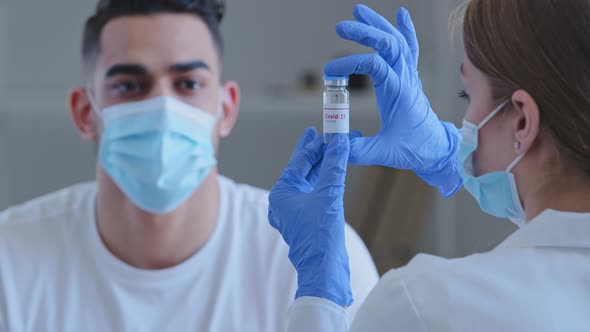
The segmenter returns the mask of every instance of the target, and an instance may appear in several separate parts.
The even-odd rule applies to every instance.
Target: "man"
[[[208,1],[154,0],[106,0],[99,3],[96,14],[87,21],[84,35],[83,56],[87,82],[70,94],[71,115],[82,137],[99,145],[96,183],[82,184],[5,211],[0,216],[0,331],[279,331],[285,328],[288,309],[296,290],[296,273],[287,259],[288,248],[267,222],[268,192],[239,184],[218,175],[215,158],[219,140],[229,135],[238,117],[240,94],[237,82],[220,82],[222,46],[217,6]],[[347,234],[355,307],[360,304],[377,281],[377,272],[360,238],[348,227]]]

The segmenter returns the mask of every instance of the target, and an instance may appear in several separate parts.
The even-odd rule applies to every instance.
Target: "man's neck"
[[[220,190],[217,178],[217,170],[213,170],[189,200],[171,214],[161,216],[148,213],[135,206],[120,190],[112,180],[103,170],[99,169],[97,173],[98,189],[96,203],[96,214],[98,230],[105,245],[114,255],[126,263],[140,269],[152,270],[170,268],[183,262],[198,252],[207,242],[211,237],[218,223]]]

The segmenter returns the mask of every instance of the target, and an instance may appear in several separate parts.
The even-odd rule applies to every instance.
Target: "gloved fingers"
[[[378,141],[376,137],[359,137],[351,140],[350,145],[350,155],[349,160],[351,164],[365,166],[375,166],[382,165],[386,160],[381,160],[380,156],[383,154],[378,151],[389,151],[389,147],[385,146],[379,146]]]
[[[317,129],[314,127],[310,127],[305,130],[296,146],[295,151],[290,159],[290,163],[294,160],[295,156],[299,151],[303,151],[306,147],[311,142],[318,137]],[[312,169],[308,175],[305,175],[305,173],[301,173],[301,175],[297,177],[298,172],[297,169],[289,169],[289,164],[287,168],[290,173],[287,174],[292,178],[295,177],[299,178],[299,182],[301,182],[303,178],[310,183],[315,182],[314,178],[317,178],[317,175],[320,171],[315,169],[319,168],[317,163]],[[305,172],[307,169],[301,169],[300,172]]]
[[[403,61],[408,65],[413,65],[412,55],[403,35],[399,31],[395,30],[393,34],[387,33],[377,28],[358,22],[350,21],[346,21],[338,24],[336,28],[338,35],[344,39],[350,40],[375,50],[387,61],[390,66],[395,66],[399,61]]]
[[[269,224],[275,229],[280,232],[280,224],[278,219],[276,218],[272,208],[273,204],[271,204],[273,203],[269,204],[268,215]],[[273,197],[274,196],[269,196],[269,202],[273,202],[274,201]],[[272,195],[272,191],[271,194]]]
[[[413,64],[413,68],[417,71],[418,67],[419,57],[419,45],[417,36],[415,28],[409,12],[405,8],[401,7],[398,11],[396,15],[396,19],[399,31],[403,36],[409,48],[412,55]]]
[[[317,180],[319,176],[319,172],[321,168],[322,164],[321,160],[319,163],[315,165],[309,174],[307,178],[308,183],[313,187],[315,187]],[[361,132],[357,130],[352,130],[348,135],[349,140],[351,140],[357,138],[362,137],[362,133]]]
[[[345,184],[350,148],[350,143],[348,137],[345,135],[337,135],[329,143],[325,153],[319,175],[318,183],[315,188],[315,192],[330,195],[335,194],[334,190],[342,191],[342,193],[338,192],[336,194],[343,194],[343,188]]]
[[[309,139],[310,132],[306,131],[300,140],[300,143],[294,152],[279,182],[283,183],[288,182],[294,182],[290,184],[299,184],[307,180],[308,177],[313,168],[320,162],[323,156],[323,137],[316,134],[316,137],[304,146],[301,145]]]
[[[308,175],[306,179],[310,186],[314,187],[316,184],[319,177],[319,173],[321,168],[322,162],[323,161],[320,161],[314,166]]]
[[[379,14],[370,8],[364,5],[360,4],[355,6],[353,10],[354,17],[360,22],[370,26],[372,26],[385,32],[389,34],[395,33],[395,28],[389,21]]]
[[[314,127],[307,127],[304,132],[300,138],[295,148],[295,152],[302,149],[306,147],[305,146],[315,139],[318,135],[317,129]]]
[[[356,138],[363,137],[363,135],[361,131],[357,130],[353,130],[348,134],[349,140],[352,140]]]
[[[308,127],[304,132],[300,138],[291,157],[289,161],[288,166],[292,165],[297,162],[302,161],[301,154],[307,152],[306,147],[317,138],[319,137],[317,131],[315,127]]]
[[[277,199],[277,195],[274,191],[270,193],[269,200],[268,219],[270,225],[281,234],[285,242],[290,245],[291,241],[290,234],[286,231],[286,227],[289,225],[281,218],[280,207],[277,209],[278,213],[275,213],[275,209],[274,211],[273,208]]]
[[[387,79],[397,75],[381,56],[374,54],[360,54],[337,59],[330,62],[324,67],[325,74],[329,76],[348,76],[355,74],[369,75],[374,82],[375,86],[379,86]],[[393,89],[398,87],[390,87]]]

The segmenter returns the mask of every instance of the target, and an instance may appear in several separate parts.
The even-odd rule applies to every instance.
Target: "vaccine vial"
[[[347,89],[348,85],[348,77],[334,77],[326,76],[324,79],[325,90],[323,96],[323,129],[324,141],[326,144],[330,142],[331,138],[338,134],[348,134],[350,130],[349,121],[350,99],[350,95]]]

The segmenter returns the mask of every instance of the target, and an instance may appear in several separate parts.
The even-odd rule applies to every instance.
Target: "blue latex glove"
[[[455,159],[460,141],[460,133],[454,125],[440,121],[431,108],[422,88],[417,69],[419,53],[419,48],[413,23],[408,12],[402,8],[397,13],[398,30],[384,18],[365,6],[359,5],[354,8],[354,15],[359,22],[348,21],[337,24],[337,32],[341,37],[374,49],[380,54],[365,54],[352,56],[335,60],[326,65],[325,70],[326,75],[335,76],[347,76],[353,74],[369,74],[374,81],[379,111],[381,116],[382,128],[376,136],[356,138],[351,141],[351,162],[360,165],[380,165],[398,169],[411,170],[432,186],[437,187],[443,196],[450,197],[461,187],[462,181],[459,162]]]
[[[325,148],[323,137],[318,135],[315,129],[309,128],[303,135],[286,169],[270,194],[269,219],[271,225],[281,233],[289,247],[289,258],[298,273],[298,289],[295,297],[310,296],[326,299],[342,306],[350,306],[353,302],[350,281],[349,259],[345,243],[345,222],[343,201],[346,173],[349,154],[349,138],[344,135],[335,136]]]

